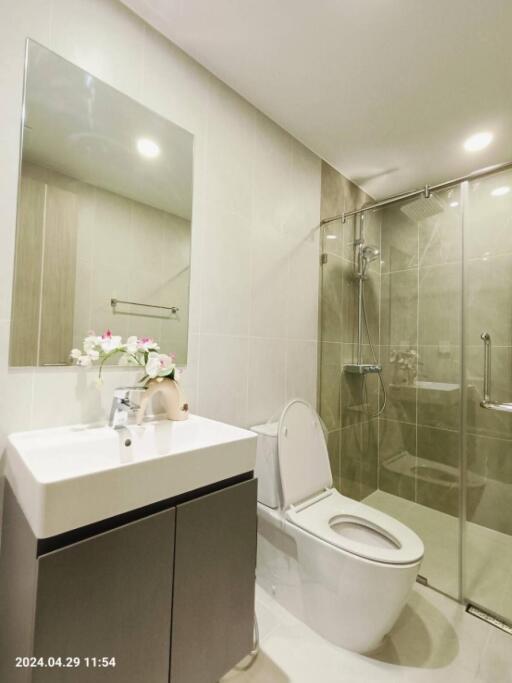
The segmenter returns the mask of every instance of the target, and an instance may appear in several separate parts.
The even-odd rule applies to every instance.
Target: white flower
[[[161,354],[154,352],[149,352],[148,358],[145,369],[149,378],[163,377],[167,376],[171,373],[175,366],[171,357],[165,354]]]
[[[100,338],[93,334],[91,334],[84,338],[83,346],[84,352],[87,353],[92,350],[99,344]]]
[[[122,338],[118,335],[112,335],[109,329],[102,336],[99,340],[99,344],[103,352],[106,353],[113,351],[121,346]]]
[[[127,352],[130,354],[134,354],[137,352],[138,348],[138,337],[136,336],[130,336],[127,340],[125,347]]]
[[[151,352],[149,354],[145,369],[148,377],[153,378],[157,377],[160,366],[159,354]]]
[[[144,351],[158,351],[160,347],[156,341],[148,337],[141,337],[143,338],[138,338],[137,342],[139,350]]]
[[[77,360],[78,365],[83,367],[87,367],[92,365],[92,361],[89,355],[81,355]]]
[[[77,350],[76,348],[71,350],[70,355],[71,359],[76,360],[78,360],[82,354],[82,353],[78,348]]]

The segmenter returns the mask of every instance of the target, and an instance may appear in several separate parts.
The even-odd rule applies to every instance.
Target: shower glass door
[[[466,521],[464,536],[464,598],[512,623],[512,414],[480,407],[483,396],[484,352],[481,333],[490,334],[491,352],[490,394],[492,401],[512,403],[512,170],[480,178],[464,184],[464,380],[466,399],[464,426],[465,494]]]
[[[462,496],[461,475],[461,329],[462,307],[462,216],[460,187],[399,202],[382,209],[381,250],[380,356],[386,393],[386,407],[379,419],[379,469],[378,490],[367,499],[369,503],[394,516],[414,530],[424,542],[425,554],[420,573],[431,586],[455,598],[460,596],[460,517]]]
[[[425,555],[420,572],[428,585],[456,599],[465,600],[512,623],[512,413],[483,408],[484,346],[481,335],[487,332],[491,346],[490,400],[512,404],[512,169],[474,179],[431,194],[427,199],[423,194],[366,212],[363,223],[359,217],[326,224],[323,229],[320,411],[327,426],[334,484],[342,493],[388,513],[414,530],[425,543]],[[345,373],[345,364],[355,362],[358,314],[354,253],[359,240],[380,250],[380,259],[373,260],[364,283],[363,357],[366,362],[374,362],[369,336],[382,371],[383,388],[376,373],[363,378]]]

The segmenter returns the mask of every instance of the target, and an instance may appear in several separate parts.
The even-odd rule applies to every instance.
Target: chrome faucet
[[[134,414],[140,406],[131,400],[131,393],[137,391],[141,392],[145,391],[145,387],[135,386],[128,386],[126,387],[120,387],[115,389],[112,401],[108,424],[112,428],[117,429],[121,428],[128,423],[129,416]]]

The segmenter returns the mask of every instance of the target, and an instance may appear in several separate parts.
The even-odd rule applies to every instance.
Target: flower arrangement
[[[160,382],[165,378],[178,379],[179,371],[175,363],[175,354],[164,354],[159,352],[159,346],[156,341],[148,337],[129,336],[124,344],[121,336],[114,335],[108,330],[98,337],[94,332],[90,332],[83,341],[83,350],[74,348],[70,353],[71,358],[78,366],[89,367],[95,363],[99,363],[99,371],[98,378],[101,383],[103,366],[108,359],[119,356],[118,365],[140,367],[144,369],[144,374],[140,381],[141,385],[145,385],[151,380],[155,379]]]
[[[418,364],[420,364],[419,356],[414,349],[404,350],[400,350],[392,349],[390,356],[390,364],[395,365],[395,381],[397,381],[397,371],[402,373],[402,383],[413,384],[417,376]]]

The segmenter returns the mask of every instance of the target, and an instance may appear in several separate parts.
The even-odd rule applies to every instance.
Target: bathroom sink
[[[188,420],[179,422],[157,420],[116,430],[106,427],[92,427],[74,426],[10,434],[8,441],[5,474],[36,537],[46,538],[254,470],[257,436],[252,432],[191,414]]]

